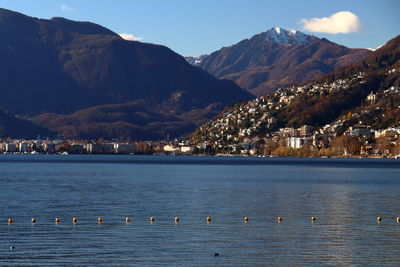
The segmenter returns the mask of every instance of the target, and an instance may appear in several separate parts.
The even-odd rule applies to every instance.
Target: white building
[[[287,140],[287,145],[290,147],[297,149],[301,148],[304,145],[312,142],[312,138],[310,137],[288,137]]]
[[[164,151],[168,152],[172,152],[176,149],[171,145],[165,145],[163,148]]]
[[[181,146],[181,148],[180,148],[182,153],[189,153],[193,152],[193,147],[191,146]]]
[[[370,104],[374,104],[375,103],[377,99],[377,95],[373,93],[373,91],[371,91],[371,92],[367,97],[367,101],[371,102],[370,103]]]

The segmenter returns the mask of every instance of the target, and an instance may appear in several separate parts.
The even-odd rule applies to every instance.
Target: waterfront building
[[[30,150],[30,144],[27,142],[23,142],[25,141],[19,143],[19,152],[24,153],[28,153]]]
[[[16,144],[14,143],[5,143],[5,152],[13,153],[18,152],[18,148]]]
[[[131,154],[135,152],[135,146],[132,144],[121,144],[117,143],[115,144],[114,145],[114,150],[116,154]]]

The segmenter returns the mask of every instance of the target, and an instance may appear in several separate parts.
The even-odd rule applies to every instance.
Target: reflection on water
[[[227,158],[84,156],[0,155],[0,240],[0,265],[18,264],[49,265],[71,264],[136,265],[265,265],[269,264],[300,265],[371,265],[399,265],[400,225],[395,219],[399,214],[400,161],[284,159],[247,159]],[[14,225],[7,226],[7,217],[14,217]],[[71,219],[76,216],[80,222],[74,226]],[[375,221],[378,215],[384,218],[382,224]],[[39,220],[35,225],[29,221],[33,216]],[[151,215],[157,217],[154,223],[148,222]],[[207,216],[214,218],[210,224],[204,220]],[[178,224],[173,221],[176,215],[182,219]],[[124,222],[127,215],[134,220],[129,223]],[[97,224],[97,217],[103,217],[103,224]],[[56,217],[62,218],[59,224],[53,223]],[[250,222],[244,223],[244,216],[250,217]],[[276,222],[279,215],[283,218],[283,222]],[[315,222],[311,222],[311,215],[317,218]],[[8,249],[12,244],[16,250]],[[221,256],[215,257],[215,251]]]

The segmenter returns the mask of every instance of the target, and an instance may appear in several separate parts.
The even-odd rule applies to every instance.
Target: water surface
[[[298,265],[400,265],[400,225],[395,219],[400,213],[400,160],[243,158],[193,157],[61,155],[0,155],[0,265],[124,265],[176,265],[197,266],[246,265],[250,266],[271,264]],[[8,217],[14,218],[14,225],[7,226]],[[375,221],[378,215],[384,218],[382,224]],[[78,224],[72,225],[72,217],[80,219]],[[131,223],[125,223],[125,216],[133,218]],[[214,218],[210,224],[204,220],[207,216]],[[243,216],[250,216],[250,222],[244,223]],[[154,223],[149,222],[150,215],[157,217]],[[61,217],[61,223],[54,224],[55,217]],[[97,224],[97,217],[103,217],[103,224]],[[173,219],[178,215],[182,220],[176,224]],[[33,216],[39,221],[35,224],[29,222]],[[310,216],[316,216],[316,222],[311,223]],[[281,223],[276,222],[279,215],[284,219]]]

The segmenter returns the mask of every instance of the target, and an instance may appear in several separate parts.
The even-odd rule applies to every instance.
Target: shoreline
[[[232,157],[241,158],[283,158],[281,159],[287,158],[308,159],[306,158],[315,159],[400,159],[400,155],[393,155],[383,156],[379,155],[363,156],[356,155],[336,156],[322,156],[318,157],[312,156],[307,157],[295,156],[284,156],[262,155],[245,155],[223,154],[219,153],[214,155],[210,154],[172,154],[162,153],[144,154],[140,154],[104,153],[34,153],[8,152],[4,152],[0,154],[1,155],[55,155],[59,156],[80,155],[91,155],[98,156],[96,155],[111,156],[149,156],[172,157],[180,156],[189,157],[206,157],[229,158],[234,158]]]

